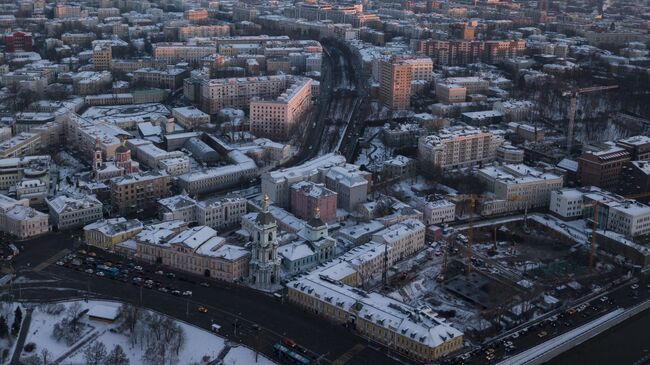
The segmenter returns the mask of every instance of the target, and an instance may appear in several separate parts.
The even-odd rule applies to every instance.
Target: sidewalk
[[[10,363],[12,365],[16,365],[20,364],[19,360],[23,350],[25,343],[27,335],[29,332],[29,327],[30,327],[33,308],[27,308],[26,313],[21,324],[20,332]]]

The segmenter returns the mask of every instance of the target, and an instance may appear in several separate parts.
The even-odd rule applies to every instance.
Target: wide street
[[[19,243],[25,250],[14,258],[13,266],[18,277],[24,278],[3,291],[3,300],[35,301],[87,297],[113,299],[128,302],[158,311],[207,329],[215,322],[222,326],[220,334],[232,340],[243,343],[272,358],[272,345],[287,336],[311,351],[310,356],[321,363],[348,364],[386,364],[409,363],[402,358],[397,360],[388,355],[386,349],[370,343],[341,325],[329,323],[322,318],[307,312],[282,299],[243,287],[215,281],[209,281],[210,287],[203,287],[198,283],[207,282],[205,278],[176,272],[176,279],[154,273],[159,270],[169,273],[170,269],[136,263],[144,267],[140,277],[156,280],[162,287],[193,292],[191,297],[176,296],[128,282],[101,277],[55,264],[68,253],[74,251],[75,240],[63,234],[51,234],[28,242]],[[98,255],[94,259],[98,261],[109,260],[117,264],[119,257],[93,249]],[[197,311],[202,306],[208,309],[207,314]],[[129,261],[123,260],[125,268]]]

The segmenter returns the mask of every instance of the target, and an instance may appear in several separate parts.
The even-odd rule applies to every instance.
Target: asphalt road
[[[16,257],[14,265],[18,275],[30,279],[27,283],[15,285],[4,293],[10,293],[13,297],[3,296],[3,300],[51,300],[76,297],[97,297],[115,299],[147,307],[207,329],[215,322],[223,327],[220,334],[236,342],[243,343],[269,356],[273,356],[272,345],[285,337],[290,337],[302,346],[310,350],[310,356],[315,359],[320,357],[320,363],[371,364],[388,364],[411,363],[405,358],[389,356],[386,349],[368,342],[340,324],[331,323],[292,304],[280,300],[270,295],[247,288],[210,280],[211,287],[206,288],[199,285],[206,278],[175,272],[178,278],[172,279],[154,273],[159,267],[144,265],[142,276],[158,281],[165,286],[183,291],[188,290],[194,292],[190,298],[176,296],[156,290],[93,275],[55,264],[62,254],[73,248],[75,240],[58,234],[23,243],[26,250]],[[197,310],[199,306],[207,307],[208,313],[202,313]],[[117,257],[111,256],[112,263],[117,263]],[[194,282],[180,281],[181,277]],[[162,268],[166,273],[171,270]],[[57,282],[47,282],[53,279]]]
[[[637,364],[639,365],[650,364],[650,339],[648,336],[648,328],[650,328],[650,311],[645,311],[596,337],[553,359],[547,364],[554,365],[597,364]]]

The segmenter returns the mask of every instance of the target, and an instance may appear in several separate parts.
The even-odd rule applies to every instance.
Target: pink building
[[[304,220],[308,220],[312,218],[316,208],[320,208],[320,216],[323,221],[328,222],[332,222],[336,220],[337,199],[337,193],[328,189],[322,184],[318,184],[308,181],[304,181],[291,185],[291,212],[296,216]]]

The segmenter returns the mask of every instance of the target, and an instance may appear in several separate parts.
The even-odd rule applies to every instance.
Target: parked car
[[[209,286],[210,288],[210,284],[206,282],[202,282],[201,281],[200,286],[208,288]]]
[[[184,296],[192,296],[192,291],[186,290],[188,291],[185,291],[181,294]]]

